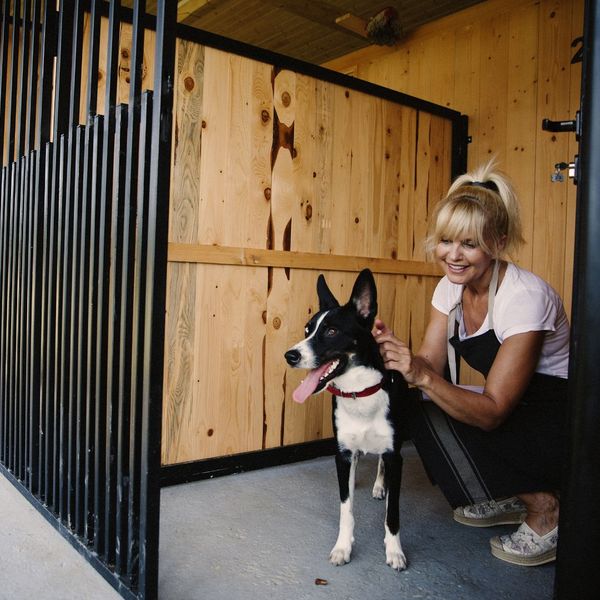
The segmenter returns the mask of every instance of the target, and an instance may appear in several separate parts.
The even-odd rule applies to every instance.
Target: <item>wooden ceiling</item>
[[[181,23],[315,64],[320,64],[374,43],[366,34],[365,27],[369,21],[387,7],[391,7],[397,11],[398,19],[394,22],[395,32],[400,28],[404,36],[418,26],[479,3],[483,0],[178,0],[179,19]]]

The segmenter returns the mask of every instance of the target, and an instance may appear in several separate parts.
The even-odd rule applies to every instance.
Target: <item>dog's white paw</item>
[[[351,551],[351,547],[347,547],[341,546],[336,545],[331,551],[329,559],[332,564],[337,566],[341,566],[349,562],[350,562]]]
[[[385,499],[386,493],[385,487],[377,482],[375,482],[372,492],[372,497],[375,499],[381,500]]]
[[[384,542],[386,553],[386,563],[392,568],[398,571],[406,569],[407,565],[407,561],[402,549],[399,534],[391,535],[386,529],[386,534]]]
[[[406,569],[407,565],[407,561],[405,556],[402,551],[386,551],[386,563],[392,568],[399,571]]]

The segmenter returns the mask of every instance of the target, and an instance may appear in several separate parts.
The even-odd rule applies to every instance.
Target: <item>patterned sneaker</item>
[[[543,536],[539,535],[529,527],[526,523],[522,523],[520,527],[513,534],[494,537],[490,541],[491,551],[494,556],[510,563],[525,566],[538,566],[555,560],[558,537],[558,526]]]
[[[526,511],[525,507],[519,499],[515,497],[505,498],[507,499],[486,501],[462,507],[456,508],[453,513],[454,520],[465,525],[477,527],[487,527],[495,525],[512,524],[519,524],[523,522],[526,515]]]

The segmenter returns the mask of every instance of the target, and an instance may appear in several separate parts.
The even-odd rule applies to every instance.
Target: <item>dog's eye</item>
[[[334,327],[328,327],[325,331],[325,335],[328,337],[332,337],[336,335],[338,332],[338,330]]]

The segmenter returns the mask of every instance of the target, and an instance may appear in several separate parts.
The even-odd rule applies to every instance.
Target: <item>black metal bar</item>
[[[562,492],[555,588],[555,597],[559,600],[589,600],[597,598],[600,587],[600,571],[597,567],[597,559],[600,554],[600,432],[600,343],[598,337],[600,326],[600,217],[600,101],[600,0],[588,0],[585,5],[581,111],[581,128],[577,198],[572,328],[569,382],[570,416],[570,445]]]
[[[17,99],[18,89],[19,35],[20,0],[13,0],[13,5],[11,41],[11,62],[9,70],[8,99],[7,121],[8,127],[7,162],[10,163],[15,160]]]
[[[173,81],[175,65],[175,34],[177,18],[177,3],[158,0],[157,6],[154,96],[152,126],[152,146],[148,212],[147,216],[148,234],[144,322],[143,391],[141,455],[140,550],[140,594],[146,598],[156,598],[158,591],[158,571],[162,407],[164,344],[164,311],[165,307],[171,158],[172,115],[173,105]]]
[[[25,120],[25,152],[29,152],[34,148],[35,140],[35,121],[37,110],[38,70],[40,55],[40,24],[41,4],[42,0],[33,0],[29,57],[29,62],[30,66],[27,89],[28,105]]]
[[[52,199],[56,206],[56,234],[54,242],[55,266],[52,292],[55,296],[52,326],[54,330],[54,352],[51,367],[53,371],[53,385],[52,389],[54,442],[53,447],[54,493],[53,508],[62,520],[65,516],[66,504],[66,476],[65,472],[66,464],[63,452],[68,434],[64,429],[66,405],[63,395],[64,345],[65,341],[63,303],[65,268],[63,263],[66,231],[66,220],[70,216],[66,213],[66,198],[68,182],[67,161],[67,139],[65,135],[60,133],[55,146],[58,152],[58,168],[56,173],[55,188],[56,192]]]
[[[25,146],[25,121],[27,114],[28,97],[26,93],[29,67],[29,44],[31,33],[30,29],[31,11],[30,0],[24,0],[22,11],[22,20],[19,55],[20,55],[18,80],[18,96],[20,101],[17,121],[16,158],[20,157],[23,153]]]
[[[17,205],[16,200],[19,192],[17,183],[18,164],[12,161],[9,165],[10,183],[8,199],[9,207],[9,232],[8,267],[7,271],[8,279],[7,293],[9,309],[6,316],[8,322],[7,365],[8,392],[5,399],[8,404],[8,415],[7,419],[8,429],[7,435],[8,451],[6,455],[6,463],[9,469],[14,470],[15,464],[15,429],[14,425],[15,417],[15,358],[14,354],[15,336],[15,305],[16,283],[15,271],[16,235],[15,236],[17,213]]]
[[[109,509],[106,505],[107,490],[109,486],[106,464],[112,450],[110,446],[110,436],[106,429],[110,389],[107,385],[107,358],[109,349],[107,344],[108,310],[108,277],[110,265],[110,254],[111,224],[109,216],[110,202],[113,186],[113,174],[115,119],[114,109],[116,97],[119,49],[120,1],[110,2],[108,30],[106,86],[101,185],[98,227],[98,261],[96,345],[95,401],[95,449],[95,494],[94,511],[97,521],[94,549],[108,563],[108,556],[114,552],[107,542],[107,529],[106,515]]]
[[[106,420],[107,446],[110,450],[106,457],[106,492],[104,521],[106,541],[106,552],[107,560],[120,565],[120,547],[117,551],[117,526],[121,520],[121,503],[117,501],[117,495],[127,497],[126,477],[123,473],[119,474],[121,460],[119,444],[120,423],[124,417],[119,390],[119,369],[121,345],[121,331],[120,324],[124,308],[121,303],[122,289],[122,270],[121,253],[125,251],[123,247],[123,226],[125,207],[125,174],[127,131],[127,106],[119,105],[115,112],[115,126],[112,203],[111,208],[111,228],[108,297],[107,350],[107,401]]]
[[[103,0],[92,0],[90,8],[89,29],[89,56],[88,73],[86,89],[86,112],[88,124],[91,120],[96,114],[97,108],[98,84],[98,72],[100,45],[100,31],[101,17],[99,7]]]
[[[115,567],[116,573],[124,573],[129,577],[135,576],[129,564],[130,554],[130,529],[129,524],[134,518],[130,501],[132,478],[131,469],[136,467],[131,462],[131,435],[135,439],[140,433],[130,428],[130,419],[135,401],[131,396],[132,362],[133,282],[135,221],[138,202],[138,179],[137,174],[139,155],[140,114],[141,87],[144,41],[145,0],[137,0],[134,4],[132,35],[129,99],[127,121],[127,133],[125,142],[124,189],[124,201],[121,252],[121,270],[120,299],[118,364],[116,394],[119,418],[117,440],[117,484],[120,491],[116,525],[117,545]]]
[[[53,141],[57,141],[60,135],[67,133],[70,120],[70,105],[71,75],[70,66],[73,49],[74,15],[75,11],[75,0],[60,0],[58,16],[58,42],[55,67],[55,84],[53,97],[54,103],[53,130]]]
[[[52,230],[51,217],[52,205],[51,201],[52,179],[55,158],[53,145],[47,142],[41,150],[45,157],[43,172],[40,168],[40,178],[43,177],[43,184],[41,185],[39,201],[40,226],[38,237],[40,244],[39,256],[40,282],[39,297],[41,298],[39,319],[41,352],[39,361],[40,383],[40,444],[39,462],[40,466],[38,487],[41,500],[49,504],[51,483],[50,476],[50,453],[51,444],[50,415],[49,372],[47,355],[51,346],[49,338],[49,327],[50,313],[48,305],[50,282],[50,239]]]
[[[10,13],[10,0],[4,0],[2,6],[1,40],[0,45],[0,114],[5,116],[6,112],[8,72],[9,25]],[[3,117],[0,121],[0,166],[4,165],[5,127],[5,120]]]
[[[80,330],[79,311],[81,257],[80,250],[82,230],[82,205],[84,200],[82,196],[83,174],[83,128],[78,126],[71,130],[69,136],[72,147],[70,151],[71,171],[70,181],[71,191],[68,197],[68,204],[71,211],[71,233],[69,245],[64,247],[69,260],[65,262],[67,269],[70,265],[70,276],[67,270],[65,279],[69,281],[65,311],[69,323],[68,334],[68,368],[66,374],[69,413],[68,418],[68,483],[67,512],[72,527],[79,535],[82,530],[82,517],[80,505],[81,488],[84,484],[81,474],[81,456],[86,450],[82,448],[83,424],[81,402],[77,386],[77,372],[80,359],[78,341],[84,333]]]
[[[452,147],[451,170],[451,179],[453,180],[460,175],[466,172],[467,168],[468,148],[468,117],[464,115],[452,121]]]
[[[8,192],[9,168],[3,166],[1,177],[0,216],[0,265],[0,283],[2,291],[0,302],[0,391],[4,399],[8,397],[7,369],[6,362],[8,351],[8,320],[7,316],[8,308],[7,296],[8,274],[8,250],[9,196]],[[8,402],[4,401],[0,407],[0,462],[5,463],[7,454],[7,412]]]
[[[43,180],[45,153],[44,149],[32,151],[31,160],[32,164],[31,177],[32,210],[31,219],[31,256],[30,331],[28,336],[30,343],[28,360],[30,365],[29,377],[30,423],[29,421],[30,467],[28,486],[29,490],[35,495],[39,494],[40,448],[42,410],[40,400],[41,381],[40,374],[41,322],[41,278],[42,268],[41,255],[43,225],[41,221],[42,214]]]
[[[35,148],[40,149],[52,140],[51,126],[52,120],[51,104],[46,100],[53,96],[54,76],[54,60],[56,53],[57,39],[56,12],[52,5],[51,0],[45,0],[44,12],[42,22],[40,69],[37,103],[37,127],[35,137]]]
[[[81,95],[81,84],[82,78],[81,73],[83,49],[83,36],[84,14],[83,4],[82,0],[74,0],[73,12],[72,37],[72,54],[70,62],[71,69],[70,76],[69,104],[68,113],[68,121],[70,129],[79,124],[80,103]]]
[[[142,357],[144,352],[144,332],[146,273],[144,267],[147,261],[147,222],[152,140],[152,92],[145,92],[142,96],[141,106],[137,180],[137,217],[135,223],[135,241],[133,278],[133,326],[132,335],[133,343],[131,348],[132,364],[136,367],[131,379],[130,446],[129,451],[130,467],[129,520],[127,566],[127,577],[134,585],[138,583],[140,543],[139,534],[139,509],[141,498],[142,426],[143,388],[144,374]]]
[[[99,417],[100,411],[96,401],[96,386],[97,344],[98,332],[96,328],[98,320],[98,305],[99,259],[101,250],[99,244],[100,237],[98,233],[101,211],[101,189],[102,185],[100,169],[96,166],[102,164],[103,150],[104,116],[99,115],[94,118],[91,139],[91,149],[86,148],[89,154],[85,161],[88,169],[87,180],[84,184],[88,194],[89,214],[88,274],[87,285],[88,292],[87,313],[87,334],[82,392],[86,400],[86,430],[87,450],[85,464],[85,479],[88,483],[84,501],[85,522],[84,527],[84,538],[96,547],[97,514],[96,507],[100,501],[98,489],[102,484],[98,479],[98,471],[104,466],[98,457],[100,449],[96,444],[100,436],[99,431],[100,421]]]

